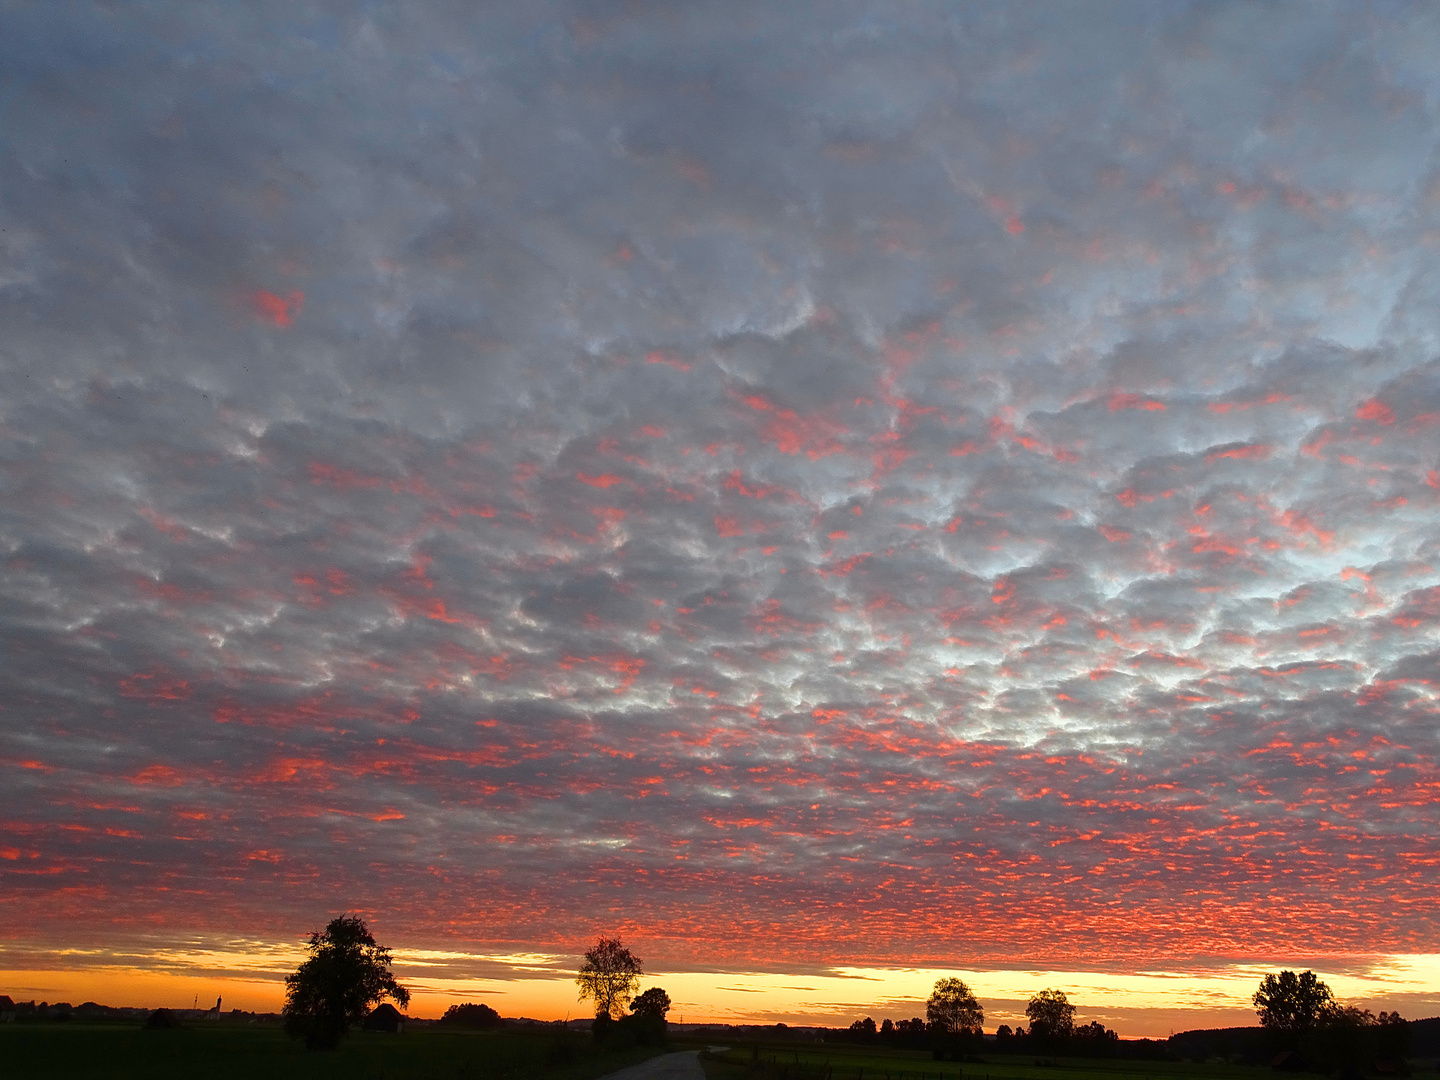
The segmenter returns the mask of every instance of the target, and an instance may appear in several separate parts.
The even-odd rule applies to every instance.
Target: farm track
[[[705,1080],[705,1073],[699,1061],[699,1051],[689,1051],[662,1055],[604,1076],[598,1080]]]

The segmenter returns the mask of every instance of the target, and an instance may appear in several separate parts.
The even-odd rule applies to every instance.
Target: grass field
[[[701,1055],[709,1080],[938,1080],[1166,1080],[1273,1080],[1280,1075],[1268,1068],[1223,1063],[1167,1062],[1038,1057],[1027,1055],[989,1054],[965,1063],[934,1061],[928,1052],[892,1050],[842,1044],[736,1044],[723,1053]],[[1410,1080],[1436,1080],[1438,1073],[1416,1069]]]
[[[137,1024],[73,1024],[0,1024],[0,1080],[99,1080],[142,1077],[151,1080],[591,1080],[657,1053],[654,1049],[599,1050],[585,1034],[539,1030],[480,1032],[413,1029],[399,1036],[353,1032],[334,1053],[308,1053],[276,1026],[198,1023],[171,1031],[145,1031]],[[1271,1069],[1222,1063],[1116,1061],[989,1054],[965,1063],[934,1061],[928,1052],[893,1050],[840,1043],[738,1042],[722,1053],[701,1055],[711,1080],[1276,1080]],[[1429,1060],[1410,1080],[1440,1080]],[[670,1049],[698,1049],[706,1044],[675,1038]]]
[[[352,1032],[334,1053],[309,1053],[277,1027],[197,1024],[173,1030],[146,1031],[136,1024],[0,1024],[0,1077],[4,1080],[96,1080],[143,1077],[147,1080],[504,1080],[535,1077],[545,1080],[588,1080],[651,1056],[658,1051],[638,1048],[614,1052],[597,1050],[585,1034],[537,1031],[465,1032],[418,1029],[399,1035]]]

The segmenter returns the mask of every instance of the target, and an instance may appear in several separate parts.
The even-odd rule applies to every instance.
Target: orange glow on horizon
[[[1053,987],[1065,990],[1082,1021],[1097,1019],[1126,1037],[1162,1037],[1174,1030],[1254,1024],[1250,996],[1267,967],[1237,964],[1211,971],[1085,971],[1044,969],[886,968],[848,967],[794,972],[661,970],[642,977],[641,987],[662,985],[676,1003],[671,1019],[699,1023],[815,1025],[840,1028],[866,1015],[899,1019],[924,1015],[924,1000],[936,979],[957,974],[973,988],[985,1009],[987,1031],[1002,1023],[1024,1023],[1024,1001],[1040,988]],[[284,955],[300,956],[292,946],[254,955],[202,953],[187,957],[167,956],[179,968],[160,972],[136,966],[0,969],[0,985],[13,999],[102,1003],[110,1006],[190,1008],[197,999],[205,1007],[221,995],[223,1011],[278,1012],[283,1002]],[[394,970],[412,994],[409,1015],[437,1019],[451,1004],[482,1000],[507,1017],[556,1020],[584,1017],[571,971],[575,958],[546,954],[483,957],[461,953],[396,949]],[[1374,1009],[1401,1006],[1408,1019],[1440,1011],[1440,955],[1372,957],[1366,970],[1346,974],[1316,970],[1341,1000]],[[479,960],[510,965],[511,978],[462,978],[443,975],[447,963]],[[235,975],[235,968],[254,968],[253,976]]]

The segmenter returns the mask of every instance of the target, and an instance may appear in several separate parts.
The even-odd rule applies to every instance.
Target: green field
[[[723,1053],[707,1053],[702,1056],[709,1080],[942,1080],[1198,1080],[1273,1080],[1279,1075],[1267,1067],[1246,1066],[1218,1061],[1205,1063],[1114,1060],[989,1053],[964,1063],[935,1061],[928,1052],[894,1050],[845,1044],[777,1043],[733,1045]],[[1437,1072],[1415,1069],[1410,1080],[1436,1080]]]
[[[500,1080],[535,1077],[547,1080],[588,1080],[653,1055],[657,1050],[601,1051],[584,1034],[535,1031],[461,1032],[417,1028],[400,1035],[352,1032],[333,1053],[310,1053],[275,1026],[199,1023],[173,1030],[145,1031],[137,1024],[0,1024],[0,1079],[95,1080],[102,1078],[145,1078],[151,1080]]]
[[[197,1023],[174,1030],[148,1031],[135,1024],[73,1022],[66,1024],[0,1024],[0,1080],[135,1078],[150,1080],[510,1080],[591,1080],[661,1051],[641,1048],[615,1051],[597,1049],[586,1034],[542,1030],[471,1032],[422,1028],[398,1036],[352,1032],[334,1053],[309,1053],[275,1026]],[[928,1052],[893,1050],[842,1043],[794,1042],[733,1042],[726,1052],[702,1054],[708,1078],[719,1080],[1276,1080],[1271,1069],[1223,1063],[1120,1061],[990,1053],[963,1063],[934,1061]],[[1410,1080],[1440,1080],[1428,1061]],[[675,1037],[669,1049],[692,1049],[706,1045]]]

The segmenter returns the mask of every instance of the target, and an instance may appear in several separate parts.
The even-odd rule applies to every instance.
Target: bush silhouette
[[[484,1003],[464,1003],[450,1006],[441,1018],[440,1023],[446,1025],[476,1029],[486,1029],[504,1027],[504,1021],[494,1009]]]

